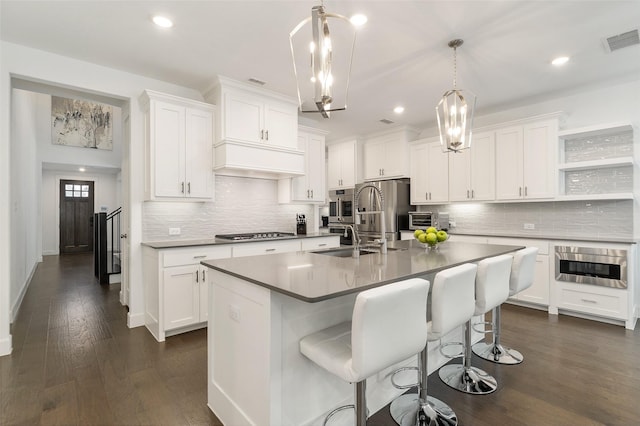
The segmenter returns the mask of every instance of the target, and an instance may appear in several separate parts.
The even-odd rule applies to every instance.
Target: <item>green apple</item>
[[[438,242],[442,242],[447,240],[448,236],[448,235],[445,230],[441,230],[436,233]]]
[[[437,235],[436,233],[427,233],[426,236],[426,243],[430,245],[434,245],[437,244],[438,240]]]
[[[417,238],[420,236],[418,235],[424,234],[424,231],[423,231],[419,229],[416,229],[414,233],[414,237]]]
[[[427,234],[432,233],[437,233],[437,229],[434,227],[429,227],[426,231]]]
[[[427,243],[427,239],[430,234],[422,233],[417,237],[419,242],[423,243]]]

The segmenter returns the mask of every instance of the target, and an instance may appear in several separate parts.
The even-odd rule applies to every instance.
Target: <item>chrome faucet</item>
[[[344,237],[347,238],[348,236],[348,230],[351,229],[352,235],[353,247],[354,245],[352,256],[354,258],[359,258],[360,250],[360,243],[361,241],[359,236],[353,225],[349,224],[343,224],[344,228],[345,228]]]
[[[384,209],[384,196],[381,190],[374,183],[366,183],[359,188],[355,195],[355,215],[374,214],[378,214],[380,217],[381,227],[380,225],[381,238],[374,241],[380,245],[380,254],[387,254],[386,225]],[[359,199],[360,195],[365,188],[370,188],[376,193],[380,211],[360,212],[358,207],[359,205]]]

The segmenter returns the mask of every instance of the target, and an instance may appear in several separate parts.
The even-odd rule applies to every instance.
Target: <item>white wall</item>
[[[108,213],[121,206],[121,202],[118,198],[118,182],[116,174],[110,174],[71,172],[51,170],[42,170],[42,211],[45,212],[42,219],[42,255],[54,255],[59,254],[59,220],[60,180],[82,180],[94,182],[94,212],[104,211]]]
[[[143,163],[144,120],[138,99],[144,88],[202,101],[202,96],[195,90],[133,74],[5,42],[0,44],[0,356],[11,352],[10,317],[10,296],[11,276],[14,262],[25,265],[24,271],[33,269],[34,260],[24,258],[23,254],[14,252],[9,236],[12,228],[10,190],[16,175],[22,177],[27,171],[23,170],[23,164],[10,162],[10,148],[16,143],[11,136],[11,130],[15,125],[11,120],[11,77],[122,99],[130,108],[131,142],[130,147],[123,146],[123,150],[129,149],[130,170],[123,170],[123,173],[130,173],[128,193],[130,209],[130,226],[128,242],[131,246],[129,275],[130,293],[128,323],[131,327],[143,325],[144,308],[142,278],[142,265],[140,244],[142,235]],[[38,228],[40,221],[35,217],[29,219],[32,228]]]

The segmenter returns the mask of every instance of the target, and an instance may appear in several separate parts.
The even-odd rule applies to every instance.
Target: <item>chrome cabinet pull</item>
[[[267,129],[265,132],[266,139],[268,142],[269,138],[269,132]]]
[[[202,272],[202,282],[204,283],[206,281],[205,274],[206,271],[204,269]]]
[[[260,133],[260,139],[263,140],[264,140],[264,130],[261,130]]]
[[[181,193],[183,193],[184,195],[185,189],[185,185],[183,181],[181,184]]]
[[[190,186],[191,188],[190,183],[190,181],[187,185],[188,189],[187,191],[189,195],[191,191],[190,190]]]
[[[206,258],[206,255],[196,255],[192,257],[195,259],[199,259]]]
[[[528,188],[529,187],[525,186],[525,196],[529,195],[528,194]]]
[[[196,283],[200,282],[199,281],[199,272],[200,271],[196,270]]]
[[[470,197],[469,190],[465,191],[467,192],[466,198],[469,199]]]
[[[321,243],[323,244],[318,244],[318,247],[323,247],[327,245],[326,243]]]
[[[519,187],[519,196],[522,196],[522,187]]]
[[[311,197],[313,200],[314,195],[313,188],[311,191]]]
[[[265,250],[267,252],[272,252],[276,250],[275,248],[270,248]]]
[[[475,198],[474,190],[472,188],[471,193],[471,197],[472,199]]]
[[[582,298],[581,301],[591,303],[599,303],[595,300],[589,299],[586,299]]]

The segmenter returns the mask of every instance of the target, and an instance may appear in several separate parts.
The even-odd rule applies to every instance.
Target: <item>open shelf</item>
[[[634,164],[633,157],[627,156],[629,157],[608,158],[610,159],[597,160],[583,161],[579,162],[563,163],[558,165],[558,170],[561,171],[582,170],[589,169],[610,167],[629,166]]]
[[[609,200],[633,200],[634,198],[633,193],[608,193],[606,194],[587,194],[565,195],[558,195],[555,199],[555,201],[586,201]]]
[[[597,136],[604,135],[608,135],[618,133],[633,131],[633,126],[627,123],[611,123],[613,124],[591,126],[573,129],[560,130],[558,133],[559,138],[566,140]]]

